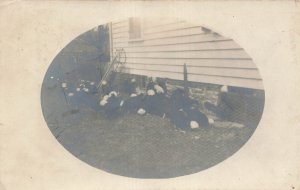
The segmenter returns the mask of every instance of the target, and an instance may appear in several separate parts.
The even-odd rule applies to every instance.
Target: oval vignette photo
[[[134,178],[170,178],[193,174],[217,165],[238,151],[249,139],[257,127],[263,113],[265,98],[262,79],[255,64],[243,48],[231,39],[206,26],[189,23],[181,19],[167,18],[141,18],[136,17],[122,19],[100,25],[82,34],[65,46],[53,60],[44,77],[41,92],[41,102],[43,114],[49,129],[62,146],[78,159],[94,167],[109,173]]]

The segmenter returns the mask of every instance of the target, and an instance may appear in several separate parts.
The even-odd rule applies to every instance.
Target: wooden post
[[[184,89],[185,95],[189,96],[187,95],[189,95],[188,82],[188,78],[187,67],[185,63],[184,64],[184,72],[183,70],[184,78]]]

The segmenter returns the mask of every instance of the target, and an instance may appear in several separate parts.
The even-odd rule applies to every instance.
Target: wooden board
[[[215,58],[236,59],[252,59],[242,50],[213,50],[209,51],[188,51],[168,52],[145,52],[147,53],[141,52],[133,53],[127,52],[126,55],[129,58],[157,58],[176,59],[180,59],[185,58],[183,59],[211,58]]]
[[[150,27],[145,29],[144,32],[146,34],[150,34],[164,32],[169,31],[180,30],[184,28],[188,28],[195,27],[197,26],[186,22],[176,22],[176,23],[164,25],[160,25],[159,27]]]
[[[217,76],[199,75],[195,75],[191,74],[188,76],[188,80],[197,82],[214,84],[225,85],[241,87],[257,89],[263,89],[263,85],[262,80],[247,79],[243,78],[227,77]],[[164,72],[160,71],[161,72],[154,71],[150,71],[134,69],[129,69],[131,70],[123,70],[122,72],[139,75],[151,76],[156,77],[171,78],[169,79],[183,80],[183,76],[177,73]]]
[[[143,45],[138,47],[134,46],[123,46],[126,52],[160,52],[179,51],[186,51],[205,50],[216,50],[235,49],[242,49],[240,46],[233,41],[231,40],[227,40],[229,41],[219,41],[211,42],[197,43],[177,44],[166,45],[162,44],[163,45],[149,46],[143,46]],[[114,49],[118,48],[120,47],[114,47]]]
[[[198,82],[245,87],[259,89],[263,89],[261,78],[258,70],[249,55],[237,44],[231,39],[220,35],[211,31],[203,31],[203,27],[178,20],[167,19],[160,22],[148,20],[143,23],[142,26],[143,35],[141,40],[135,41],[129,39],[129,22],[123,23],[116,23],[113,27],[113,52],[121,48],[125,50],[127,59],[126,60],[125,71],[134,74],[161,77],[165,77],[173,79],[182,80],[183,64],[186,63],[189,75],[189,80]]]
[[[116,28],[112,28],[112,34],[115,35],[113,34],[124,33],[128,33],[129,31],[129,26],[127,25],[128,26],[124,26]]]
[[[124,41],[124,39],[127,39],[128,41],[129,37],[129,33],[127,32],[122,32],[124,33],[113,34],[113,37],[112,38],[116,40],[122,38],[121,42],[122,41]]]
[[[160,45],[164,44],[165,45],[174,44],[193,43],[202,42],[215,41],[219,41],[228,40],[230,39],[220,36],[216,36],[212,34],[201,34],[197,35],[188,36],[190,35],[183,36],[162,38],[163,39],[149,39],[143,38],[143,44],[141,45]],[[130,45],[133,46],[138,45],[134,42],[130,42]],[[127,42],[127,40],[125,40],[121,42]],[[141,44],[137,44],[139,45]]]
[[[205,67],[215,67],[234,68],[250,68],[255,69],[256,67],[252,60],[242,60],[216,59],[158,59],[152,60],[154,59],[134,58],[127,58],[126,61],[128,63],[142,64],[157,65],[181,66],[185,63],[188,65],[194,66]]]
[[[153,39],[169,37],[175,37],[177,36],[192,35],[205,33],[202,31],[202,27],[196,26],[195,27],[185,28],[180,29],[171,31],[160,32],[154,33],[148,33],[144,32],[144,37],[147,39]]]
[[[130,25],[129,24],[128,20],[123,20],[125,21],[116,22],[112,22],[112,26],[113,28],[117,28],[122,27]]]
[[[200,74],[204,75],[221,76],[227,76],[254,79],[261,79],[261,78],[257,69],[251,69],[231,68],[218,68],[200,67],[188,65],[187,68],[187,72],[190,74]],[[135,69],[153,71],[159,71],[170,72],[174,73],[183,74],[183,65],[179,66],[159,65],[147,65],[137,64],[127,63],[123,66],[130,69]]]

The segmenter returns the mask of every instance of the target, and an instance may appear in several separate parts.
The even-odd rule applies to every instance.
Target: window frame
[[[128,19],[129,29],[129,42],[135,42],[144,41],[143,28],[143,23],[141,18],[137,17],[131,17]],[[140,25],[140,37],[131,37],[132,29],[132,25],[131,27],[132,22],[131,19],[139,19]]]

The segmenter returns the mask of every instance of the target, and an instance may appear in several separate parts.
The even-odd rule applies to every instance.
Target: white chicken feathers
[[[194,121],[191,121],[190,124],[191,129],[195,129],[199,128],[199,126],[198,122]]]
[[[104,100],[104,99],[100,101],[100,105],[103,106],[105,106],[107,104],[107,100]]]
[[[154,88],[157,94],[161,94],[165,92],[164,91],[162,87],[156,84],[155,86],[154,84]]]
[[[147,112],[142,108],[141,108],[136,112],[140,115],[143,115]]]
[[[155,95],[155,91],[151,89],[147,91],[147,95],[150,96],[154,96]]]

